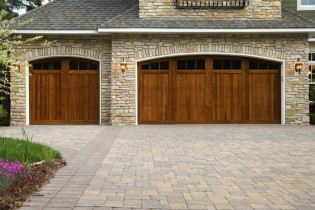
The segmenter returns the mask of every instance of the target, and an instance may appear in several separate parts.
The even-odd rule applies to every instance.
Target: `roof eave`
[[[16,34],[27,35],[98,35],[99,33],[98,31],[92,30],[16,30],[12,33]]]
[[[14,34],[29,35],[97,35],[117,33],[129,33],[127,34],[134,33],[136,34],[141,33],[145,33],[152,34],[150,33],[159,34],[199,34],[203,33],[212,34],[226,33],[251,34],[266,34],[297,33],[315,33],[315,28],[289,28],[267,29],[188,29],[180,28],[182,29],[176,28],[100,28],[97,30],[22,30],[22,29],[14,31]],[[314,41],[314,38],[310,38],[310,41]]]
[[[226,33],[255,34],[260,33],[258,34],[285,33],[311,33],[315,32],[315,28],[290,28],[260,29],[188,29],[180,28],[182,29],[176,28],[99,28],[98,31],[100,33],[156,33],[174,33],[178,34],[183,33],[187,34],[188,33],[196,34],[205,33]]]

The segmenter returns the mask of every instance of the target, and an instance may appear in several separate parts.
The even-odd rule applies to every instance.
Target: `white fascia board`
[[[99,28],[98,31],[100,33],[178,33],[231,33],[244,33],[248,34],[255,33],[263,34],[268,33],[306,33],[315,32],[315,28],[299,28],[277,29],[189,29],[161,28]]]
[[[39,35],[94,35],[99,34],[97,31],[93,30],[16,30],[12,33],[17,34],[19,34],[24,35],[22,34]]]
[[[309,42],[315,42],[315,38],[311,38],[310,37]]]

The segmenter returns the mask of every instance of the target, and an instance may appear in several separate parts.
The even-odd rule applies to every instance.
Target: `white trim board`
[[[183,29],[173,28],[102,28],[104,29],[100,28],[99,27],[98,32],[103,33],[194,33],[192,34],[201,33],[240,33],[253,34],[257,33],[261,34],[276,33],[308,33],[315,32],[315,27],[313,28],[299,28],[277,29],[189,29],[181,28]]]
[[[184,33],[198,34],[203,33],[228,33],[251,34],[257,34],[257,33],[261,34],[284,33],[310,33],[315,32],[315,27],[313,28],[284,28],[276,29],[278,28],[272,29],[198,29],[176,28],[99,28],[97,31],[93,30],[16,30],[12,33],[17,34],[51,35],[98,35],[116,33],[179,33],[177,34]]]
[[[94,30],[16,30],[12,33],[17,34],[28,34],[45,35],[95,35],[100,34],[96,31]]]
[[[315,10],[315,5],[302,5],[301,2],[302,4],[301,0],[297,0],[297,8],[298,12],[300,10],[311,10],[309,11],[314,10]]]

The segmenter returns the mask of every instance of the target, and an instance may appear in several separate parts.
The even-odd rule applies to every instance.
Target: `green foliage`
[[[315,102],[315,87],[313,86],[314,87],[310,87],[309,93],[309,97],[310,101],[311,101]]]
[[[25,77],[24,66],[22,61],[25,56],[25,50],[22,50],[20,46],[33,42],[42,38],[42,36],[37,36],[29,38],[24,38],[20,35],[15,35],[14,30],[10,28],[10,25],[22,25],[26,23],[32,21],[30,20],[23,22],[17,22],[14,20],[10,20],[6,19],[7,13],[4,9],[0,13],[0,76],[1,74],[0,81],[0,95],[5,94],[9,95],[9,89],[14,90],[18,89],[18,87],[14,87],[10,82],[10,75],[14,77],[18,80]]]
[[[7,111],[2,107],[4,106],[0,104],[0,120],[7,116],[8,115]]]
[[[50,163],[55,159],[62,159],[62,155],[57,151],[48,146],[45,145],[32,142],[30,138],[24,133],[26,136],[24,140],[20,139],[16,139],[4,137],[0,137],[0,157],[2,157],[8,161],[10,161],[17,160],[26,164],[34,163],[35,162],[44,161],[48,163]]]
[[[315,87],[313,86],[314,87],[310,87],[309,94],[309,98],[310,102],[309,106],[310,110],[310,120],[311,124],[315,124]]]
[[[42,5],[42,0],[0,0],[0,10],[4,10],[7,12],[6,17],[7,19],[11,19],[18,16],[17,10],[26,9],[26,11],[29,11],[37,7]]]

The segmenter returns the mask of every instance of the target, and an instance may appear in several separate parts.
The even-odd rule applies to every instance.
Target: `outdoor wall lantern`
[[[299,72],[299,75],[303,67],[303,65],[300,59],[301,58],[298,58],[296,63],[295,66],[295,72]]]
[[[127,64],[125,60],[123,58],[122,61],[120,64],[120,66],[122,73],[126,73],[125,72],[127,68]]]

